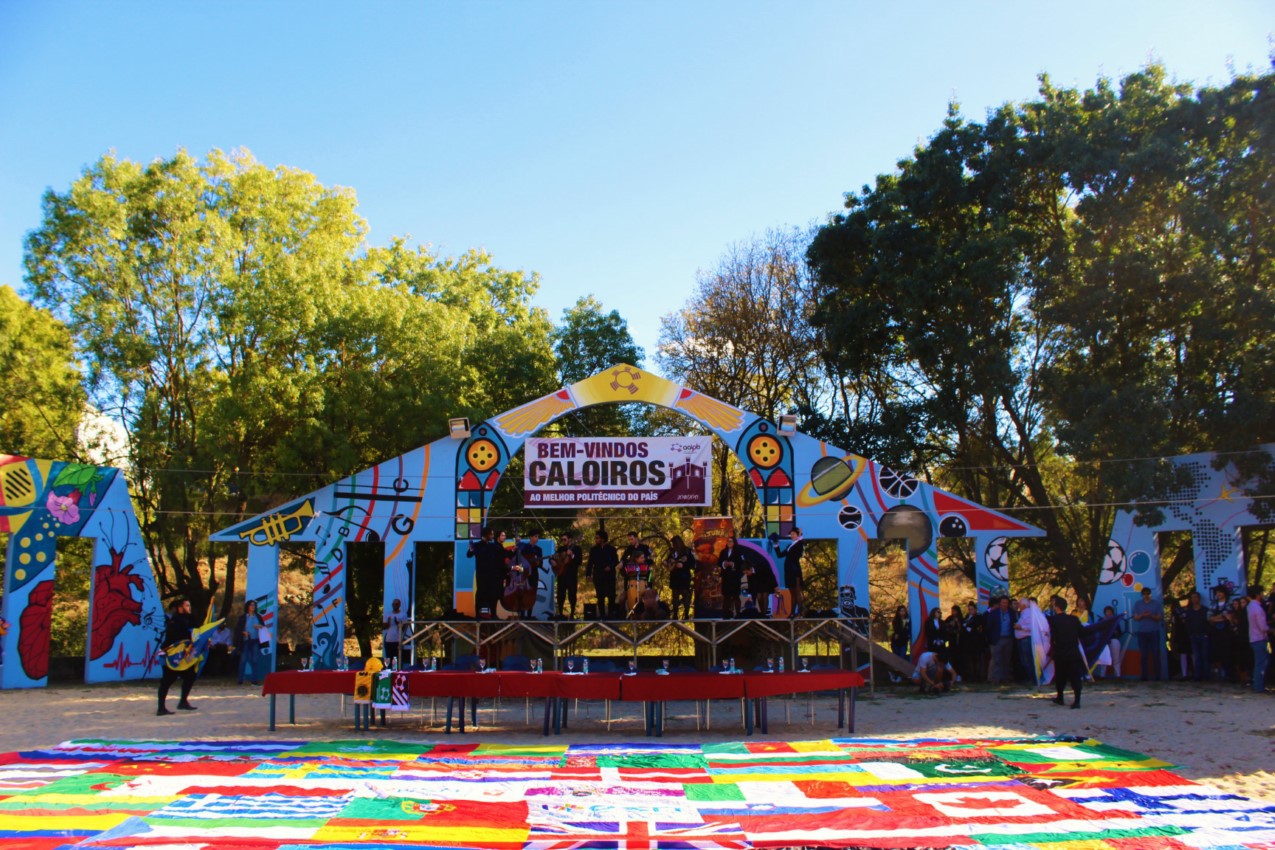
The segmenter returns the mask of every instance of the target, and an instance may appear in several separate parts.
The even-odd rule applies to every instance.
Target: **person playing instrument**
[[[615,547],[610,544],[608,534],[600,529],[595,535],[595,544],[591,548],[585,574],[591,579],[597,595],[598,618],[603,620],[616,616],[616,583],[619,558]]]
[[[562,547],[551,560],[555,574],[556,586],[556,611],[560,618],[567,616],[566,600],[570,600],[569,619],[575,620],[576,611],[579,569],[583,556],[577,533],[569,531],[562,537]]]
[[[258,665],[261,659],[260,630],[265,628],[264,618],[258,613],[256,600],[248,599],[245,604],[244,612],[239,619],[235,631],[235,644],[240,654],[238,670],[238,684],[243,685],[246,671],[250,676],[250,680],[253,685],[259,684]]]
[[[695,557],[680,535],[672,538],[668,567],[669,571],[669,584],[672,594],[672,617],[689,619],[691,615],[692,580]],[[679,609],[684,613],[679,616]]]
[[[633,568],[639,564],[639,555],[644,566],[643,572],[649,572],[649,566],[653,561],[653,553],[649,546],[641,542],[637,532],[632,531],[627,534],[628,544],[625,549],[622,557],[622,561],[627,573],[636,572]]]
[[[392,611],[385,615],[383,622],[383,643],[384,657],[388,663],[399,658],[402,626],[407,620],[401,609],[401,600],[396,598],[392,602]]]
[[[161,665],[161,679],[158,692],[157,717],[175,713],[166,707],[166,697],[171,686],[179,677],[182,681],[180,698],[177,708],[186,711],[193,711],[197,708],[189,703],[189,695],[199,671],[199,664],[192,663],[179,670],[172,667],[168,663],[179,663],[175,655],[179,655],[181,661],[188,661],[193,651],[193,622],[190,615],[191,607],[188,599],[176,599],[170,605],[163,642],[166,651],[171,660]],[[184,643],[184,648],[177,648]]]
[[[529,595],[530,603],[524,609],[519,612],[524,619],[531,619],[534,615],[533,609],[540,585],[540,574],[543,563],[543,553],[539,542],[540,534],[539,530],[532,530],[529,535],[528,541],[519,548],[518,561],[525,571],[525,576],[528,586],[532,592]]]

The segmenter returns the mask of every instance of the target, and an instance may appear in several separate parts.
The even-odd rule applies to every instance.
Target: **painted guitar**
[[[204,624],[192,630],[192,639],[180,641],[161,650],[164,666],[174,671],[180,672],[201,665],[207,658],[209,641],[213,632],[225,619],[221,618]]]

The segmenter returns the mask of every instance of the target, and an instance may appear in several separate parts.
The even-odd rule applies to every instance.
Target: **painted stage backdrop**
[[[58,537],[85,537],[94,539],[85,674],[88,683],[142,678],[157,670],[155,653],[162,639],[165,620],[152,570],[123,474],[118,469],[0,454],[0,531],[8,534],[2,615],[9,628],[0,639],[0,686],[8,689],[45,686],[49,666],[51,621]]]
[[[1008,540],[1044,534],[1035,527],[947,493],[907,474],[803,434],[781,432],[773,422],[633,366],[621,364],[473,426],[466,439],[446,437],[368,469],[212,535],[214,541],[249,543],[247,592],[270,609],[277,605],[279,546],[289,542],[315,545],[313,628],[314,666],[329,669],[344,640],[347,545],[370,542],[384,545],[385,609],[396,598],[409,601],[416,542],[454,541],[454,607],[472,615],[474,608],[474,561],[466,556],[470,541],[479,537],[495,490],[512,456],[544,427],[572,411],[599,404],[644,402],[668,408],[695,420],[721,439],[741,461],[763,504],[766,536],[778,535],[780,548],[764,543],[780,564],[790,529],[800,527],[806,539],[836,540],[841,607],[847,616],[868,604],[867,564],[868,542],[875,538],[903,539],[907,542],[909,596],[917,633],[928,610],[938,603],[937,538],[973,537],[981,560],[1007,564]],[[540,611],[550,610],[552,574],[543,570]]]
[[[1151,587],[1154,602],[1163,602],[1162,573],[1158,537],[1163,532],[1191,532],[1194,553],[1195,583],[1207,607],[1217,586],[1226,588],[1231,599],[1244,592],[1245,576],[1242,528],[1268,526],[1273,523],[1254,512],[1255,501],[1247,496],[1254,491],[1255,483],[1215,452],[1178,456],[1168,460],[1181,472],[1180,483],[1158,504],[1163,520],[1154,524],[1139,517],[1135,509],[1117,512],[1101,569],[1093,609],[1099,617],[1107,605],[1131,618],[1133,604],[1140,599],[1141,589]],[[1261,446],[1269,457],[1275,458],[1275,443]],[[1137,655],[1131,634],[1126,633],[1124,643]],[[1158,670],[1167,670],[1163,656]]]

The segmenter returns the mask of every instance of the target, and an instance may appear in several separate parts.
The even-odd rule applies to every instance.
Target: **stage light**
[[[793,414],[783,414],[778,417],[778,433],[791,436],[796,433],[798,417]]]
[[[449,433],[452,439],[462,440],[468,438],[471,434],[470,420],[467,417],[449,418]]]

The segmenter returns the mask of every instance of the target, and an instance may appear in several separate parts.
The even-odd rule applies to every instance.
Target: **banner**
[[[691,437],[600,437],[529,439],[526,443],[524,487],[526,505],[540,508],[708,506],[711,502],[711,436]]]

